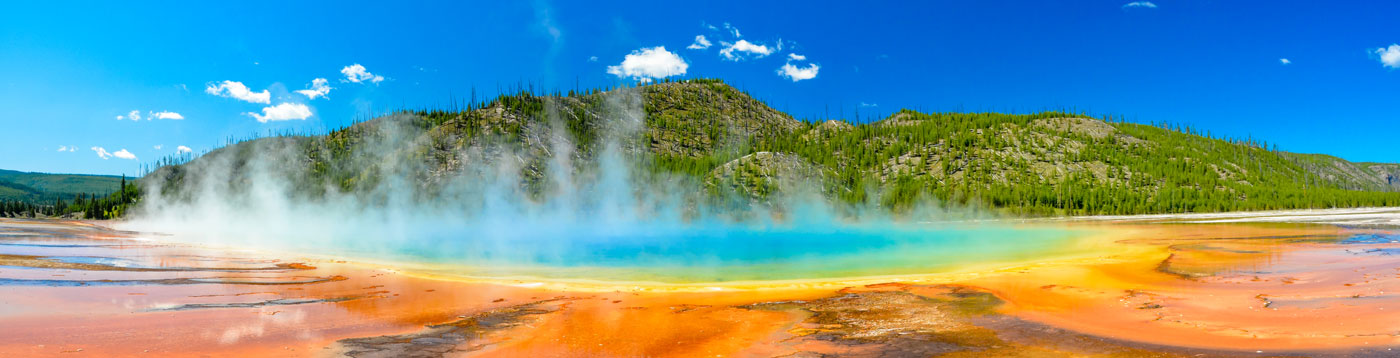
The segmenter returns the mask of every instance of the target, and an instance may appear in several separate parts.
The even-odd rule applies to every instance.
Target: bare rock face
[[[1080,134],[1099,139],[1106,138],[1118,132],[1113,126],[1103,121],[1085,118],[1049,118],[1037,120],[1031,124],[1034,127],[1049,129],[1054,131]]]
[[[919,122],[911,119],[909,113],[899,112],[885,119],[875,122],[874,125],[879,126],[904,126],[916,124]]]
[[[810,130],[802,135],[803,140],[819,140],[828,136],[833,135],[851,130],[855,127],[847,122],[835,120],[827,120],[818,125],[815,126]]]
[[[1390,188],[1393,191],[1400,191],[1400,164],[1368,164],[1366,169],[1374,173],[1379,182]]]

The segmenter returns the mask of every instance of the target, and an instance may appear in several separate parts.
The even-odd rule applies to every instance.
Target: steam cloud
[[[851,240],[837,234],[900,226],[876,210],[852,210],[828,202],[817,190],[797,188],[764,204],[708,200],[697,179],[633,170],[648,159],[638,140],[644,117],[642,99],[635,88],[607,93],[607,108],[596,145],[580,146],[567,132],[556,110],[546,107],[543,130],[534,130],[517,140],[484,140],[451,153],[421,151],[450,141],[412,124],[418,120],[410,114],[397,114],[351,127],[370,134],[340,161],[312,164],[307,155],[337,156],[338,148],[303,137],[266,138],[217,150],[177,169],[164,168],[143,179],[145,197],[123,229],[166,233],[206,244],[279,249],[409,262],[438,262],[476,267],[472,275],[491,276],[546,275],[528,267],[596,267],[642,265],[722,266],[733,264],[761,264],[772,259],[763,253],[786,256],[811,237]],[[364,174],[339,182],[309,180],[309,172],[357,167]],[[705,251],[713,245],[741,246],[739,256]],[[948,218],[955,211],[920,215]]]

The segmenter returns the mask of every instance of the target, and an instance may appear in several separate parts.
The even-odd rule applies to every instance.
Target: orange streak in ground
[[[742,309],[729,306],[751,303],[778,297],[686,297],[607,295],[599,299],[572,301],[566,309],[551,315],[543,322],[512,340],[483,353],[487,357],[555,356],[635,356],[658,357],[731,355],[755,344],[794,322],[796,318],[788,313]],[[623,302],[612,303],[614,298]],[[694,302],[703,302],[698,307]]]

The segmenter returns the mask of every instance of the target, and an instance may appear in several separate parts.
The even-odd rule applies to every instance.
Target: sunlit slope
[[[503,96],[486,103],[466,103],[444,110],[405,112],[363,122],[320,136],[289,136],[246,141],[220,149],[184,165],[164,167],[144,179],[169,195],[190,194],[194,185],[184,182],[187,172],[212,163],[239,165],[254,157],[282,157],[290,184],[312,198],[330,191],[356,192],[391,184],[420,189],[427,193],[453,182],[459,172],[491,167],[517,177],[522,191],[546,197],[560,177],[588,177],[602,145],[618,145],[636,167],[633,176],[674,182],[713,197],[764,202],[776,195],[793,192],[816,193],[833,202],[872,204],[899,212],[929,201],[960,203],[1026,214],[1115,214],[1400,205],[1395,164],[1350,163],[1337,158],[1276,152],[1261,141],[1217,139],[1191,129],[1129,123],[1058,112],[1018,115],[994,113],[922,113],[904,110],[872,123],[853,124],[842,121],[799,121],[717,80],[689,80],[613,90]],[[262,171],[232,171],[227,180],[234,185],[254,179],[241,176]],[[386,177],[403,183],[384,183]]]

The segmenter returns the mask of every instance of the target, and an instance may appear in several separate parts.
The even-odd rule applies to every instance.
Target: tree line
[[[82,219],[99,220],[123,217],[128,208],[138,202],[141,195],[140,188],[134,181],[128,182],[124,175],[117,190],[105,195],[100,195],[91,193],[77,194],[65,201],[63,197],[56,197],[50,202],[35,202],[12,200],[0,202],[0,217],[19,218],[62,217],[77,213],[76,217]]]

